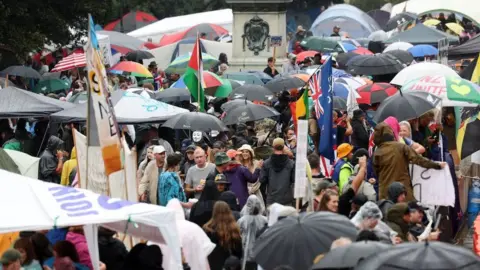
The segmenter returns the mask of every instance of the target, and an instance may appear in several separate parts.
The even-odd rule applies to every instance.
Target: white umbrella
[[[455,76],[459,77],[459,75],[452,69],[448,66],[436,63],[426,62],[422,62],[420,63],[414,64],[407,67],[402,70],[394,77],[390,83],[401,86],[410,81],[426,76],[432,75]]]
[[[386,52],[396,50],[401,50],[406,51],[410,48],[414,46],[413,45],[407,42],[394,42],[385,48],[383,52]]]
[[[385,31],[381,30],[377,30],[377,31],[371,33],[368,37],[369,40],[376,41],[383,41],[388,39],[389,38],[387,33]]]
[[[336,82],[343,83],[347,84],[350,88],[355,90],[362,86],[366,84],[366,82],[362,79],[358,77],[340,77],[342,78],[337,78],[333,80]]]
[[[6,152],[12,159],[16,164],[19,170],[22,175],[36,179],[38,178],[38,172],[39,162],[40,158],[34,157],[19,151],[5,149]]]

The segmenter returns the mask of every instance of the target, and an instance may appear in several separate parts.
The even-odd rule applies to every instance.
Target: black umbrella
[[[151,53],[147,51],[141,50],[137,50],[127,53],[126,56],[127,60],[136,62],[140,62],[140,64],[143,59],[148,59],[155,58],[155,56]]]
[[[235,89],[241,86],[242,84],[235,80],[231,79],[226,79],[230,82],[232,89]]]
[[[394,56],[404,64],[406,65],[410,65],[414,59],[410,52],[402,50],[393,50],[386,52],[386,53]]]
[[[8,75],[13,75],[28,78],[41,79],[42,77],[40,73],[33,69],[29,67],[25,66],[10,66],[2,71],[3,74]]]
[[[415,20],[418,17],[415,14],[407,12],[403,12],[403,13],[398,14],[393,17],[389,20],[384,28],[384,29],[386,32],[390,31],[394,29],[398,26],[403,24],[407,22]]]
[[[245,99],[253,101],[256,101],[271,102],[275,94],[270,90],[264,86],[258,85],[249,84],[245,84],[235,89],[230,93],[229,98],[232,99]]]
[[[349,245],[336,248],[330,251],[323,256],[320,261],[313,266],[311,270],[322,269],[335,269],[352,268],[356,266],[361,260],[366,258],[371,255],[386,250],[392,246],[378,242],[370,241],[362,241],[360,242],[356,242]]]
[[[406,93],[400,91],[392,96],[387,98],[381,102],[376,112],[373,120],[377,123],[381,122],[385,119],[390,116],[394,116],[400,121],[408,120],[416,118],[422,115],[428,111],[436,107],[436,105],[442,100],[436,96],[426,92],[420,91],[414,91]]]
[[[360,55],[352,51],[350,52],[344,53],[340,53],[336,56],[335,60],[337,64],[340,69],[346,69],[347,67],[347,63],[352,59],[355,57],[359,56]]]
[[[131,92],[142,96],[148,98],[154,98],[156,94],[157,93],[153,91],[145,88],[136,88],[134,89],[129,89],[128,92]]]
[[[184,88],[167,88],[162,91],[154,92],[155,93],[153,97],[156,100],[168,103],[170,102],[174,102],[189,101],[191,97],[191,94],[188,89]]]
[[[347,101],[341,97],[335,96],[333,98],[333,108],[336,109],[343,110],[347,110]]]
[[[346,70],[350,73],[358,75],[374,75],[395,74],[401,71],[405,66],[400,60],[393,56],[389,54],[377,54],[375,55],[361,55],[350,60],[347,64],[348,69]]]
[[[302,80],[296,77],[290,77],[278,76],[280,77],[276,77],[272,80],[265,84],[265,86],[273,92],[276,93],[281,92],[285,90],[288,90],[305,86],[305,82]]]
[[[280,114],[276,110],[270,107],[264,105],[260,105],[254,104],[245,100],[243,105],[238,105],[228,110],[226,110],[226,114],[222,121],[227,125],[233,125],[239,123],[243,123],[251,121],[261,120],[262,119],[277,116]]]
[[[202,131],[209,132],[213,130],[220,131],[228,130],[228,129],[223,122],[214,116],[206,113],[198,112],[187,112],[174,116],[166,121],[162,126],[173,129],[182,129],[194,131]]]
[[[354,269],[357,270],[388,270],[392,269],[399,270],[476,270],[480,269],[480,258],[471,251],[466,248],[440,242],[422,242],[418,243],[408,243],[397,245],[369,257],[359,263]]]
[[[351,221],[344,216],[328,212],[317,212],[313,213],[302,214],[298,217],[289,217],[279,221],[263,233],[256,241],[253,250],[255,261],[265,269],[273,269],[278,266],[283,265],[287,265],[295,269],[310,269],[316,256],[328,252],[330,249],[332,242],[341,237],[355,238],[357,234],[357,230]]]
[[[235,99],[230,101],[229,101],[221,105],[221,109],[224,111],[228,111],[239,106],[242,106],[246,104],[244,103],[250,104],[254,104],[254,103],[248,100],[239,99]]]
[[[385,26],[388,22],[390,18],[390,12],[378,9],[374,9],[376,10],[371,10],[366,13],[371,17],[377,22],[379,26]]]

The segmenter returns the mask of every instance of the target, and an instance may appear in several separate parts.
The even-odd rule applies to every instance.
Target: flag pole
[[[201,86],[202,86],[201,77],[201,72],[202,72],[200,67],[204,68],[202,67],[204,66],[200,64],[202,63],[198,63],[199,69],[198,67],[197,74],[197,100],[199,108],[199,111],[203,113],[204,109],[202,105],[203,100],[201,101],[200,102],[201,92],[199,91],[202,91]],[[197,41],[196,39],[197,45],[196,43],[197,49],[197,54],[200,53],[201,53],[200,48],[200,41],[198,31],[197,32]],[[201,60],[200,57],[200,55],[196,55],[194,56],[198,59],[196,60]]]

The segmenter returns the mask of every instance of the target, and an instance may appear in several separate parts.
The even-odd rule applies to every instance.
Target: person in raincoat
[[[246,203],[241,212],[242,217],[238,220],[238,224],[240,228],[241,235],[243,248],[244,252],[243,259],[243,263],[244,269],[249,270],[256,270],[257,268],[253,254],[253,249],[258,233],[269,223],[266,217],[262,215],[264,209],[262,201],[255,195],[250,195],[248,198]]]
[[[364,231],[372,231],[381,242],[389,244],[393,244],[391,238],[393,238],[396,234],[387,224],[382,221],[382,215],[381,211],[377,205],[373,202],[369,201],[364,204],[355,215],[351,220],[351,221],[359,230]]]
[[[71,152],[71,156],[69,160],[64,163],[61,176],[61,180],[60,184],[64,186],[70,186],[70,178],[72,171],[76,168],[78,163],[77,160],[76,151],[75,147],[73,147]]]
[[[41,154],[39,162],[39,169],[38,178],[46,182],[55,183],[60,184],[61,175],[63,168],[63,160],[64,154],[62,150],[63,146],[63,141],[59,138],[55,136],[51,136],[48,140],[45,150]]]

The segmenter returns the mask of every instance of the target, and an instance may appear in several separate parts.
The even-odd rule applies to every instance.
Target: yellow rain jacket
[[[77,167],[77,163],[76,150],[74,146],[71,152],[71,156],[70,160],[69,160],[64,163],[62,172],[61,177],[61,185],[68,186],[69,184],[69,177],[73,169]]]

